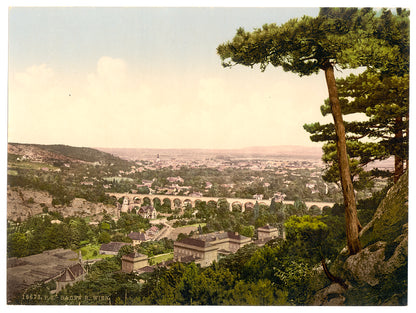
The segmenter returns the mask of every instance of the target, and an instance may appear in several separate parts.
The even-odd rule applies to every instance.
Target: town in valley
[[[316,155],[275,155],[261,152],[205,151],[164,151],[160,153],[138,152],[137,157],[120,157],[97,149],[81,148],[58,145],[37,145],[9,143],[8,186],[8,301],[44,301],[45,297],[30,298],[28,291],[40,285],[50,287],[48,301],[57,301],[57,296],[65,286],[84,280],[90,267],[102,260],[120,257],[120,272],[142,274],[151,273],[157,268],[170,266],[175,262],[191,262],[206,267],[236,252],[246,245],[262,246],[270,240],[283,239],[285,235],[283,223],[290,214],[302,212],[318,216],[333,206],[339,195],[339,185],[324,182],[321,177],[324,166]],[[370,193],[382,189],[386,182],[381,179]],[[40,224],[43,234],[33,227]],[[68,227],[67,239],[63,230]],[[41,239],[35,244],[31,241]]]

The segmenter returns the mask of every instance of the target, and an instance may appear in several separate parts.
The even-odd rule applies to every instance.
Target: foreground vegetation
[[[108,257],[90,266],[86,280],[65,289],[52,297],[49,292],[55,287],[50,284],[33,287],[25,293],[49,295],[39,299],[27,299],[23,297],[15,299],[15,303],[38,304],[160,304],[168,305],[181,304],[228,305],[304,305],[310,302],[315,292],[330,283],[320,267],[320,261],[331,262],[345,245],[344,216],[342,206],[336,205],[332,208],[326,208],[322,215],[311,216],[304,212],[289,216],[285,219],[286,239],[274,239],[261,248],[253,244],[244,247],[234,254],[226,257],[206,268],[201,268],[193,263],[187,264],[175,263],[170,267],[157,267],[154,272],[140,275],[121,273],[121,256],[132,251],[133,247],[123,247],[116,257]],[[158,242],[146,242],[137,247],[136,251],[155,257],[150,261],[154,264],[172,258],[173,244],[171,240],[164,239]],[[371,216],[383,196],[379,195],[361,205],[363,216]],[[99,238],[100,229],[107,224],[114,228],[114,237],[120,230],[121,224],[106,221],[97,226],[95,238]],[[80,249],[84,257],[94,256],[96,246],[88,244]],[[43,215],[42,219],[47,223],[48,217]]]

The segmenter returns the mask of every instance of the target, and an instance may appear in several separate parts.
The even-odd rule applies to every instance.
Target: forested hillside
[[[74,198],[81,198],[95,203],[116,204],[106,194],[105,186],[107,183],[104,177],[113,177],[118,175],[120,171],[130,170],[133,163],[121,159],[110,154],[89,148],[83,148],[61,145],[48,145],[8,143],[8,187],[21,187],[35,191],[47,192],[52,198],[51,206],[69,205]],[[17,208],[18,215],[8,217],[15,220],[18,216],[26,216],[31,213],[27,206],[34,204],[35,195],[23,200],[25,205],[18,203],[9,203]],[[46,204],[49,200],[36,203],[46,205],[45,210],[52,207]]]
[[[110,154],[96,149],[85,147],[77,147],[65,145],[50,145],[28,144],[9,143],[9,153],[14,154],[23,155],[29,151],[33,152],[33,155],[39,158],[51,160],[54,156],[56,160],[66,160],[90,162],[92,163],[97,162],[108,164],[126,165],[128,162]]]

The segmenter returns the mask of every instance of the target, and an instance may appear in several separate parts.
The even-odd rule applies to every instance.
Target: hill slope
[[[32,160],[38,160],[44,162],[58,161],[69,162],[86,162],[90,163],[97,162],[108,164],[112,163],[116,164],[127,163],[127,161],[121,159],[111,154],[91,148],[81,147],[76,147],[64,145],[50,145],[30,144],[8,143],[8,153],[21,156],[25,156]]]

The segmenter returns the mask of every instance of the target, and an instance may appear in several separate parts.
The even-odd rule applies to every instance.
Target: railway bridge
[[[173,195],[140,194],[122,193],[107,193],[109,196],[114,197],[118,200],[124,198],[122,209],[132,205],[136,204],[139,206],[144,203],[145,198],[147,198],[153,206],[156,198],[163,204],[168,198],[172,209],[178,208],[182,208],[188,204],[194,207],[197,202],[200,201],[208,203],[213,202],[217,205],[219,199],[226,199],[230,206],[231,211],[234,205],[239,205],[244,213],[246,208],[254,207],[256,201],[260,204],[270,206],[272,200],[263,200],[235,198],[207,197],[197,197]],[[312,206],[315,205],[321,209],[325,206],[329,206],[331,207],[335,204],[331,202],[309,202],[305,202],[308,209]],[[281,201],[285,204],[294,204],[294,201],[286,200],[288,201]]]

